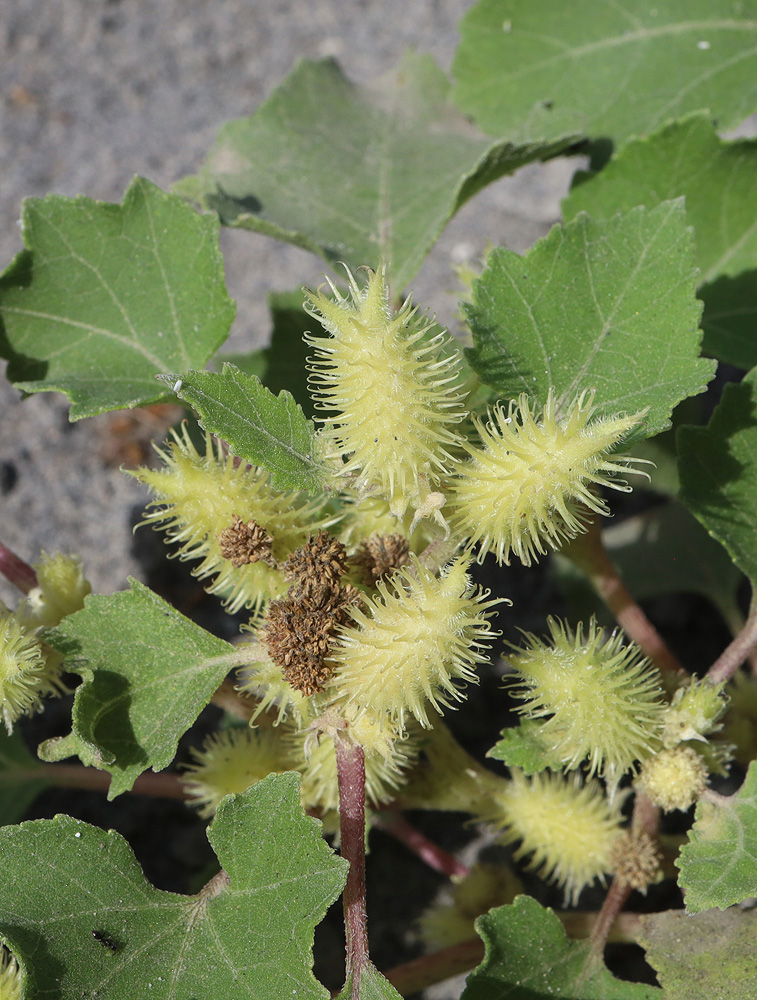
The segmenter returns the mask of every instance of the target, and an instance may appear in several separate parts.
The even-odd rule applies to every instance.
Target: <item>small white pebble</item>
[[[74,837],[78,839],[79,838],[81,837],[81,832],[76,832],[74,835]]]

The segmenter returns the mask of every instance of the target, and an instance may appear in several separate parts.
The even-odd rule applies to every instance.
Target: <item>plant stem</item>
[[[597,593],[606,604],[628,636],[640,647],[645,655],[655,664],[662,674],[666,675],[678,685],[682,677],[687,676],[684,669],[623,583],[604,546],[598,521],[592,521],[585,534],[580,534],[560,551],[587,575]]]
[[[42,780],[56,786],[89,790],[107,791],[112,778],[108,772],[78,764],[48,763],[28,770],[28,780]],[[173,773],[156,773],[147,770],[135,780],[131,793],[154,797],[186,799],[178,774]]]
[[[0,542],[0,572],[15,586],[27,595],[38,583],[36,574],[33,568],[22,560],[9,548]]]
[[[611,930],[632,891],[632,887],[626,883],[619,880],[616,875],[613,880],[590,936],[592,957],[596,959],[600,957],[610,935]],[[659,808],[653,805],[645,793],[638,791],[635,798],[632,825],[633,830],[647,833],[651,838],[656,838],[659,825]]]
[[[387,810],[371,815],[371,824],[396,839],[434,870],[449,877],[463,878],[470,874],[470,869],[451,854],[436,844],[409,823],[398,811]]]
[[[359,998],[361,973],[370,962],[367,929],[365,866],[365,762],[363,747],[345,738],[337,731],[334,735],[339,791],[341,853],[350,865],[343,896],[343,903],[346,943],[346,982],[350,987],[350,997]]]
[[[749,656],[757,644],[757,600],[753,599],[749,614],[743,628],[710,668],[705,676],[712,683],[718,683],[728,680],[733,677],[741,665]]]

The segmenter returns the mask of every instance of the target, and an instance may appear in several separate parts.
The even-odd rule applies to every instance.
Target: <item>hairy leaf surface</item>
[[[317,492],[322,488],[323,475],[315,453],[315,434],[313,425],[288,391],[282,390],[277,397],[255,375],[248,375],[232,364],[225,363],[220,373],[205,371],[191,371],[178,375],[160,376],[161,380],[173,386],[177,396],[188,403],[198,412],[201,426],[226,441],[235,455],[269,471],[274,488],[283,490],[298,489]]]
[[[667,199],[685,195],[687,216],[695,231],[700,293],[705,305],[703,320],[703,349],[719,359],[747,369],[757,364],[757,159],[757,140],[720,141],[709,115],[698,113],[671,125],[652,136],[628,144],[598,175],[581,175],[563,205],[567,219],[582,210],[596,218],[607,218],[640,204],[650,208]]]
[[[88,596],[82,610],[65,618],[57,628],[46,631],[45,640],[65,656],[67,669],[80,674],[84,681],[75,692],[71,736],[49,741],[39,750],[46,760],[58,760],[76,753],[85,764],[108,771],[112,776],[109,799],[131,789],[137,777],[148,768],[160,771],[173,760],[180,737],[188,730],[236,661],[233,647],[190,621],[137,580],[129,580],[131,589],[108,596]]]
[[[708,107],[723,130],[735,126],[757,108],[757,8],[752,0],[736,4],[729,0],[657,0],[653,5],[644,0],[574,0],[568,4],[555,0],[479,0],[461,23],[461,41],[452,70],[457,81],[454,100],[488,133],[518,142],[547,140],[578,132],[595,139],[608,138],[618,145],[631,136],[649,133],[669,120]]]
[[[304,816],[299,801],[299,774],[271,775],[242,795],[225,798],[207,834],[223,869],[198,895],[188,896],[157,890],[146,880],[128,844],[114,831],[107,832],[64,815],[0,829],[4,874],[0,887],[0,931],[27,969],[27,996],[79,1000],[83,996],[106,1000],[245,1000],[280,1000],[284,997],[325,1000],[329,994],[312,975],[313,930],[344,884],[346,863],[335,857],[321,837],[317,820]]]
[[[70,397],[72,421],[112,409],[140,406],[169,397],[156,383],[155,374],[204,365],[228,335],[236,306],[227,295],[216,219],[196,214],[179,196],[167,194],[139,176],[131,184],[120,205],[54,195],[25,201],[22,216],[22,234],[27,249],[19,254],[0,279],[0,356],[8,358],[8,379],[24,392],[59,391]]]
[[[217,212],[223,224],[262,232],[314,252],[333,265],[341,261],[354,268],[386,261],[393,290],[397,295],[415,274],[450,216],[484,185],[526,163],[556,153],[568,140],[546,143],[495,142],[479,133],[448,101],[449,81],[429,56],[408,54],[395,70],[370,85],[358,86],[345,79],[335,61],[301,62],[253,116],[224,124],[200,175],[182,181],[176,189]]]
[[[672,201],[650,210],[639,208],[609,220],[594,220],[583,214],[564,226],[557,226],[523,257],[502,247],[491,251],[483,275],[473,284],[473,302],[464,306],[476,346],[467,355],[480,378],[507,399],[524,392],[543,404],[551,387],[556,390],[559,414],[581,391],[592,390],[599,415],[647,411],[642,435],[651,436],[669,425],[671,411],[682,398],[702,392],[712,375],[715,363],[699,357],[701,304],[696,300],[692,242],[681,201]]]

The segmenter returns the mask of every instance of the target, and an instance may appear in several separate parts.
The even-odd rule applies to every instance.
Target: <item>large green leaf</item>
[[[216,219],[196,214],[179,196],[166,194],[144,178],[135,178],[119,205],[56,195],[25,201],[22,216],[22,233],[27,250],[19,254],[0,280],[0,355],[9,359],[8,378],[24,392],[61,391],[70,398],[72,420],[114,409],[144,405],[169,396],[155,381],[155,374],[204,365],[228,335],[236,306],[226,293]]]
[[[476,921],[476,927],[484,942],[486,951],[482,964],[470,975],[460,1000],[535,1000],[548,997],[563,998],[567,1000],[660,1000],[662,992],[651,986],[621,981],[614,978],[601,962],[592,963],[590,942],[570,941],[560,921],[552,910],[543,908],[532,897],[521,895],[511,904],[494,909]]]
[[[270,776],[241,795],[223,801],[208,835],[224,871],[195,896],[183,896],[156,889],[147,882],[124,838],[65,816],[0,829],[3,875],[0,885],[0,930],[26,968],[28,998],[131,1000],[273,1000],[295,996],[304,1000],[326,1000],[328,993],[311,972],[313,929],[342,889],[346,866],[321,839],[317,821],[304,815],[299,804],[299,774]]]
[[[647,959],[656,971],[666,1000],[744,1000],[757,996],[757,961],[754,944],[757,933],[757,912],[734,909],[723,913],[713,911],[689,916],[680,910],[640,916],[642,931],[638,941],[646,949]]]
[[[188,403],[198,412],[201,426],[226,441],[234,454],[269,471],[274,488],[283,490],[296,489],[318,492],[323,488],[323,475],[316,453],[315,431],[312,422],[306,418],[290,393],[284,390],[276,397],[256,376],[246,374],[232,364],[225,363],[220,373],[205,371],[189,371],[180,375],[160,376],[161,380],[173,385],[177,395]]]
[[[681,484],[681,500],[727,550],[736,564],[757,586],[757,368],[746,375],[741,384],[728,384],[707,428],[683,427],[678,431],[679,469]]]
[[[67,669],[80,674],[84,681],[77,689],[73,709],[73,727],[70,736],[43,744],[39,754],[49,761],[77,754],[85,764],[108,771],[112,776],[109,799],[131,788],[138,775],[150,767],[157,771],[169,766],[175,755],[179,738],[192,725],[226,675],[238,661],[232,646],[197,626],[139,582],[130,579],[131,590],[108,596],[89,596],[82,610],[65,618],[57,628],[45,631],[45,640],[65,656]]]
[[[679,883],[686,891],[685,902],[688,913],[696,913],[714,907],[722,909],[757,895],[757,762],[751,762],[744,784],[736,795],[716,803],[700,800],[696,808],[695,821],[686,844],[675,863],[680,870]]]
[[[644,0],[570,0],[479,0],[461,23],[461,43],[452,69],[457,81],[455,100],[488,133],[519,142],[553,139],[577,131],[594,139],[611,138],[617,145],[630,136],[648,133],[671,119],[697,109],[709,108],[723,129],[735,126],[757,108],[757,9],[753,0],[736,3],[731,0],[656,0],[655,4]]]
[[[698,357],[700,338],[698,323],[701,307],[696,299],[691,232],[686,226],[683,202],[673,200],[650,210],[639,208],[609,220],[593,220],[583,214],[564,226],[557,226],[523,257],[502,247],[491,251],[483,274],[473,285],[473,302],[463,306],[473,332],[475,346],[467,355],[481,379],[506,398],[523,392],[543,403],[550,388],[556,389],[559,410],[583,390],[594,389],[597,409],[601,414],[632,413],[648,408],[644,433],[651,436],[669,425],[671,411],[679,400],[702,391],[713,372],[714,363]]]
[[[650,208],[667,199],[685,195],[687,216],[694,227],[701,298],[705,301],[703,349],[720,359],[748,369],[757,364],[757,183],[757,140],[720,141],[709,115],[700,113],[668,126],[649,138],[630,143],[597,175],[579,175],[578,182],[562,205],[568,218],[583,210],[596,218],[607,218],[640,204]]]
[[[224,125],[200,175],[182,181],[175,189],[217,211],[224,224],[259,231],[312,251],[331,263],[344,262],[353,268],[387,261],[392,285],[399,292],[413,277],[444,226],[460,205],[487,183],[532,160],[555,154],[566,141],[543,144],[493,142],[476,131],[448,101],[449,82],[430,57],[408,54],[394,72],[366,87],[348,82],[334,61],[301,62],[254,115]]]

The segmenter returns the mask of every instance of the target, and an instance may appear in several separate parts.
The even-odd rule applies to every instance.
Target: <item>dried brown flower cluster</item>
[[[360,592],[349,584],[342,586],[341,579],[347,568],[346,550],[338,540],[324,531],[320,531],[290,557],[283,568],[292,582],[286,597],[269,603],[262,638],[272,659],[281,669],[288,683],[308,696],[322,690],[334,670],[327,658],[338,626],[350,622],[349,608],[361,600]]]
[[[221,555],[232,563],[236,568],[260,561],[271,563],[273,538],[264,528],[253,520],[244,523],[238,515],[234,514],[232,524],[223,530],[218,537]]]
[[[352,564],[358,571],[361,581],[368,586],[375,586],[379,580],[389,576],[396,570],[409,562],[409,543],[407,538],[399,534],[373,535],[362,543],[352,560]]]
[[[619,882],[634,889],[644,892],[648,885],[656,881],[659,875],[661,855],[656,843],[646,832],[623,832],[618,838],[612,848],[610,861]]]

